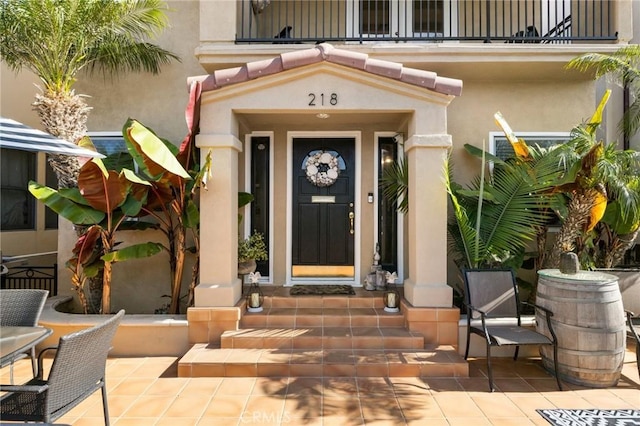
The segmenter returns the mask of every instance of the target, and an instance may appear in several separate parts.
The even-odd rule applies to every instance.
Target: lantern
[[[399,312],[400,298],[399,292],[397,290],[395,282],[397,278],[396,272],[392,273],[388,272],[386,274],[387,285],[383,295],[384,309],[387,312],[395,313]]]
[[[249,274],[250,284],[249,289],[247,293],[246,300],[247,311],[252,312],[262,312],[263,306],[264,296],[259,286],[260,272],[252,272]]]

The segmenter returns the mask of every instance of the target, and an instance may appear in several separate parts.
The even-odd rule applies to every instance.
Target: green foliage
[[[448,227],[450,238],[450,251],[458,265],[473,268],[489,267],[497,265],[517,267],[522,263],[525,249],[528,243],[535,238],[539,227],[546,225],[553,216],[550,209],[552,197],[550,190],[561,177],[562,173],[553,162],[542,157],[526,160],[516,158],[494,163],[492,173],[485,175],[483,171],[480,176],[473,181],[467,189],[452,180],[451,169],[447,163],[446,185],[453,208],[453,218]],[[486,154],[466,144],[467,151],[473,155],[480,155],[482,162],[482,170],[487,167]]]
[[[397,204],[397,209],[402,213],[407,213],[409,208],[408,187],[408,163],[404,158],[400,158],[397,162],[392,163],[389,167],[384,170],[380,183],[383,192],[383,196],[393,204]]]
[[[262,234],[256,231],[247,238],[239,241],[238,246],[238,262],[244,262],[252,259],[258,261],[263,261],[268,259],[268,251]]]
[[[99,69],[107,73],[115,73],[119,71],[143,71],[157,74],[163,65],[179,58],[175,55],[145,40],[158,35],[168,24],[165,4],[160,0],[129,0],[125,1],[83,0],[13,0],[0,2],[0,57],[15,71],[26,67],[40,78],[49,92],[69,92],[79,72],[84,69],[92,70]]]

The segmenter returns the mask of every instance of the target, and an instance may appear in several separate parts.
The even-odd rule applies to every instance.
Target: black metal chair
[[[0,326],[19,326],[30,327],[38,325],[38,321],[43,309],[49,293],[47,290],[31,289],[4,289],[0,291]],[[13,384],[13,365],[14,361],[27,357],[29,353],[31,357],[32,368],[34,377],[37,375],[37,368],[35,348],[33,348],[27,353],[21,354],[10,361],[10,379]],[[0,365],[1,368],[7,365]]]
[[[107,357],[117,328],[124,314],[124,309],[101,324],[61,337],[57,348],[48,348],[43,350],[38,357],[38,376],[22,385],[0,385],[0,392],[8,392],[0,398],[0,419],[8,421],[39,422],[50,423],[54,422],[96,391],[101,388],[105,425],[109,426],[109,419],[105,381],[105,370]],[[57,350],[47,379],[43,379],[43,355],[50,350]]]
[[[557,339],[550,321],[552,312],[535,304],[520,303],[517,284],[513,271],[509,269],[463,269],[465,288],[465,301],[467,309],[467,339],[464,359],[468,359],[471,334],[476,334],[484,338],[486,343],[487,368],[490,392],[494,391],[491,362],[491,348],[495,346],[515,346],[514,361],[518,358],[519,347],[526,345],[553,345],[554,361],[554,372],[558,388],[563,390],[558,375]],[[533,306],[543,312],[551,335],[548,337],[536,331],[521,325],[520,306],[526,304]]]
[[[626,311],[628,326],[628,335],[634,337],[636,344],[636,359],[639,376],[640,374],[640,336],[639,338],[640,330],[640,316],[636,316],[632,311]]]

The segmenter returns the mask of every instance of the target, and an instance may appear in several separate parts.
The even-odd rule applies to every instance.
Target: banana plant
[[[123,126],[123,133],[129,152],[139,166],[139,173],[143,178],[137,182],[133,176],[130,180],[137,194],[146,196],[147,201],[140,211],[144,214],[151,215],[159,222],[160,228],[167,238],[171,272],[171,300],[169,306],[169,313],[176,314],[180,312],[180,299],[187,246],[187,233],[192,232],[196,252],[198,248],[199,209],[195,201],[197,189],[203,185],[204,179],[210,168],[210,154],[205,158],[204,167],[199,168],[186,151],[191,149],[192,141],[186,138],[179,149],[169,142],[160,138],[151,130],[138,121],[130,119]],[[195,277],[193,277],[189,296],[191,301]]]
[[[100,159],[93,159],[82,166],[78,178],[78,187],[55,190],[32,181],[29,184],[29,190],[35,197],[61,216],[76,225],[89,227],[79,238],[73,250],[74,255],[66,265],[73,272],[72,281],[86,314],[87,305],[84,293],[84,286],[88,278],[95,277],[102,271],[102,285],[101,312],[107,314],[111,312],[112,265],[117,262],[151,256],[160,252],[162,248],[161,244],[151,242],[136,244],[122,248],[117,248],[116,233],[123,225],[128,217],[135,217],[141,209],[141,204],[132,197],[131,184],[122,173],[106,169]],[[145,229],[153,225],[143,222],[126,223],[139,229]]]

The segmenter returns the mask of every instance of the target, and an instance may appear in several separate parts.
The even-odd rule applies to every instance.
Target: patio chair
[[[551,338],[521,325],[520,306],[517,283],[513,271],[509,269],[463,269],[465,288],[465,301],[467,309],[467,339],[464,359],[468,359],[471,334],[476,334],[484,338],[486,342],[487,371],[490,391],[494,391],[491,362],[491,349],[495,346],[515,346],[514,361],[517,360],[520,345],[552,345],[554,356],[554,372],[558,388],[563,390],[558,375],[557,339],[552,327],[550,318],[553,314],[549,310],[534,304],[522,303],[533,306],[544,313]]]
[[[109,419],[105,381],[105,371],[107,355],[117,328],[124,314],[124,309],[99,325],[60,337],[58,348],[48,348],[41,351],[38,357],[38,376],[23,385],[0,385],[0,392],[7,392],[0,400],[0,419],[8,421],[39,422],[50,423],[54,422],[96,391],[101,388],[105,425],[109,426]],[[43,355],[50,350],[57,350],[47,379],[43,379]]]
[[[22,326],[29,327],[38,325],[38,321],[49,293],[47,290],[29,289],[4,289],[0,291],[0,326]],[[13,364],[17,360],[27,357],[30,352],[33,374],[35,378],[37,371],[35,347],[28,351],[14,358],[7,363],[10,365],[10,380],[13,385]],[[6,364],[0,366],[5,368]]]
[[[640,316],[636,316],[632,311],[626,311],[627,318],[628,324],[628,335],[634,337],[636,344],[636,359],[639,376],[640,374],[640,336],[639,338],[640,330]]]

